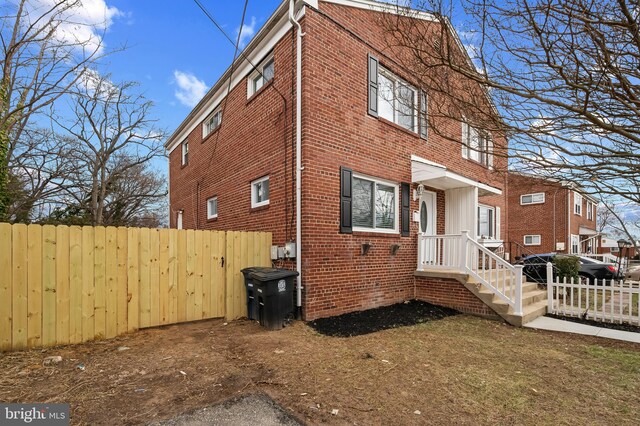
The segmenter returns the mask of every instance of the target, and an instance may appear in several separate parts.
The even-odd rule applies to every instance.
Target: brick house
[[[409,72],[398,65],[397,52],[386,48],[381,18],[399,11],[388,4],[365,0],[284,1],[247,46],[242,55],[201,100],[166,143],[170,167],[170,227],[272,231],[277,246],[296,241],[295,262],[277,261],[300,271],[298,294],[305,320],[381,306],[418,298],[472,313],[496,317],[501,312],[490,304],[497,299],[505,312],[522,316],[522,304],[521,271],[495,258],[491,250],[507,237],[506,175],[495,171],[506,168],[506,157],[494,155],[494,149],[506,149],[506,140],[465,122],[440,117],[439,127],[448,134],[430,132],[427,123],[429,104],[446,101],[441,95],[428,93],[415,85]],[[410,17],[426,27],[443,25],[429,14],[413,11]],[[491,259],[479,269],[479,256]],[[501,290],[492,282],[503,276]],[[491,295],[477,293],[483,284]]]
[[[510,217],[519,219],[508,221],[508,231],[512,244],[507,244],[506,249],[513,260],[521,255],[555,252],[577,254],[591,254],[600,253],[600,236],[597,230],[597,200],[581,191],[572,184],[521,173],[509,172],[508,213]]]

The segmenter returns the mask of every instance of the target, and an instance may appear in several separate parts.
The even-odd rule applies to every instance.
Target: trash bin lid
[[[277,280],[290,277],[295,277],[300,274],[296,271],[280,268],[264,268],[260,270],[252,272],[250,275],[252,279],[264,282],[268,281]]]
[[[271,270],[275,268],[267,267],[259,267],[255,266],[253,267],[249,267],[241,269],[241,273],[245,274],[249,274],[253,272],[258,272],[264,270]]]

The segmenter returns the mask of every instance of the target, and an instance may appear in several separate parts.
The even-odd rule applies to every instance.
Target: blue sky
[[[138,81],[144,94],[155,103],[154,115],[159,119],[160,126],[171,132],[177,127],[208,88],[212,86],[229,65],[233,55],[233,47],[207,18],[192,0],[160,0],[156,1],[142,0],[91,0],[95,7],[117,8],[103,38],[107,50],[127,45],[127,50],[112,55],[103,61],[101,73],[110,73],[113,81]],[[235,39],[240,23],[244,1],[201,0],[204,5],[230,36]],[[249,2],[245,21],[246,27],[243,33],[243,40],[245,44],[267,19],[279,4],[280,0],[255,0]]]

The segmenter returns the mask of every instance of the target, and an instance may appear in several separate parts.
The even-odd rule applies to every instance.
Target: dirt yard
[[[141,424],[166,418],[247,394],[267,394],[300,422],[311,424],[567,424],[636,424],[640,416],[640,346],[602,339],[513,328],[498,322],[460,315],[430,322],[348,338],[322,336],[302,322],[272,333],[251,322],[239,321],[225,325],[221,319],[145,330],[122,338],[74,346],[0,355],[0,402],[71,402],[73,424]],[[64,360],[56,365],[43,365],[44,358],[59,354]]]

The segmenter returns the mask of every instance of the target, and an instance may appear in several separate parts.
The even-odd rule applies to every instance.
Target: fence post
[[[547,278],[547,298],[548,302],[547,311],[550,314],[553,310],[553,266],[551,262],[547,262],[546,266]]]
[[[461,232],[460,245],[460,269],[463,271],[467,271],[467,252],[468,254],[467,245],[469,237],[468,235],[468,231],[465,230]]]
[[[523,316],[522,297],[523,273],[523,265],[514,265],[515,271],[515,297],[514,314],[519,316]]]

